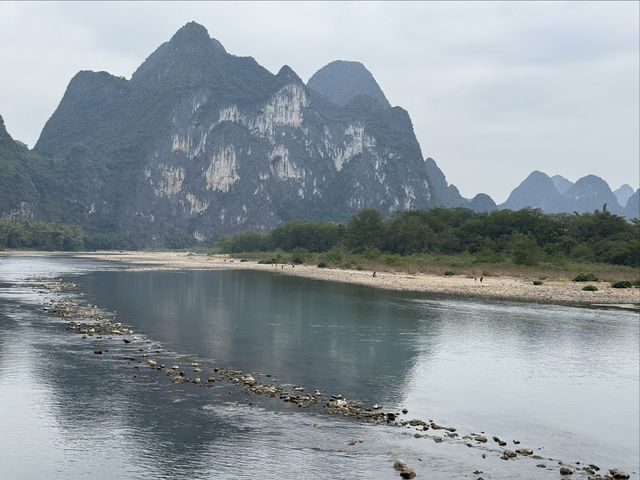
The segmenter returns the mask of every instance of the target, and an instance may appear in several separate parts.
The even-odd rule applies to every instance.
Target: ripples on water
[[[528,463],[500,461],[495,454],[482,459],[481,450],[412,438],[400,429],[358,423],[251,398],[242,399],[190,385],[172,386],[163,375],[121,360],[124,346],[114,343],[103,356],[94,355],[88,341],[64,331],[65,323],[42,313],[37,306],[57,294],[35,292],[23,279],[33,275],[73,274],[90,302],[118,312],[119,319],[152,340],[200,361],[205,366],[223,366],[271,374],[281,382],[302,385],[393,408],[409,407],[409,415],[459,427],[462,432],[479,431],[522,440],[524,446],[544,448],[542,455],[593,462],[638,471],[638,314],[541,305],[440,300],[257,272],[134,272],[102,271],[112,266],[68,258],[34,257],[0,257],[0,470],[13,478],[279,478],[396,478],[390,464],[398,457],[405,458],[422,478],[456,478],[481,469],[485,478],[557,478],[558,472],[540,471]],[[348,447],[350,439],[364,440]]]

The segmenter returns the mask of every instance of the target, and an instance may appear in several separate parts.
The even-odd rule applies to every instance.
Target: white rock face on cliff
[[[155,195],[158,197],[171,197],[179,194],[182,190],[182,184],[184,180],[185,172],[183,168],[179,167],[168,166],[162,163],[158,168],[161,178],[157,185],[154,188]],[[153,182],[151,179],[150,182],[153,186]]]
[[[232,185],[240,179],[237,172],[237,162],[235,149],[233,145],[222,148],[211,157],[211,161],[207,169],[204,174],[206,179],[206,189],[222,192],[228,192],[231,185]]]
[[[251,133],[260,137],[273,139],[276,128],[288,126],[297,128],[301,126],[303,121],[303,108],[308,106],[304,86],[296,84],[289,84],[282,88],[265,104],[261,108],[257,115],[249,116],[241,112],[235,104],[223,108],[220,112],[218,118],[218,123],[227,122],[238,123],[248,128]]]

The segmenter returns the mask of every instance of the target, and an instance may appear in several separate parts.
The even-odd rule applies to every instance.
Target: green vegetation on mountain
[[[76,251],[82,249],[84,245],[84,234],[81,228],[76,226],[55,223],[41,222],[32,222],[4,219],[0,219],[0,248],[58,251]]]

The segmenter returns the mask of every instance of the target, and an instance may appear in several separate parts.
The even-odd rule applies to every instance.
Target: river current
[[[400,456],[423,478],[558,478],[558,458],[575,468],[586,463],[623,469],[638,479],[639,427],[639,326],[637,313],[528,303],[453,299],[395,292],[256,271],[126,271],[111,264],[63,256],[5,255],[0,256],[0,468],[3,478],[172,478],[399,478],[391,465]],[[493,442],[468,448],[462,441],[435,443],[430,437],[414,438],[414,430],[390,425],[373,425],[257,396],[216,383],[216,388],[172,384],[165,375],[123,358],[153,353],[183,364],[198,362],[205,371],[214,367],[242,370],[279,384],[321,390],[326,397],[336,393],[369,406],[378,402],[387,412],[408,409],[407,419],[418,418],[456,427],[460,435],[482,432],[508,440],[513,450],[524,445],[543,457],[548,468],[538,468],[533,460],[504,461]],[[93,340],[65,330],[66,322],[43,311],[43,306],[64,295],[40,288],[33,278],[54,275],[76,283],[81,301],[115,313],[117,320],[137,331],[140,341],[125,345],[121,339],[102,340],[103,355],[94,355]]]

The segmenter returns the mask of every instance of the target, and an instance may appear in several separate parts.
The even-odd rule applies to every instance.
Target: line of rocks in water
[[[406,408],[399,412],[384,412],[382,406],[378,404],[364,408],[361,403],[345,399],[341,394],[332,395],[323,401],[324,394],[317,389],[311,394],[304,394],[305,388],[300,386],[287,388],[283,385],[268,384],[257,381],[253,374],[231,369],[213,368],[214,375],[208,376],[204,384],[201,365],[195,361],[190,364],[193,376],[178,365],[167,366],[144,352],[141,356],[149,368],[165,373],[175,385],[191,383],[197,386],[205,385],[212,389],[217,382],[227,380],[230,384],[240,386],[244,391],[266,397],[278,398],[286,403],[296,404],[301,408],[320,406],[326,413],[365,421],[371,423],[387,424],[416,430],[413,436],[417,438],[430,438],[436,443],[447,441],[460,441],[470,448],[480,447],[488,443],[488,437],[484,434],[471,434],[460,436],[456,428],[438,425],[430,418],[428,422],[417,418],[406,420],[399,417],[409,414]],[[80,334],[85,338],[91,337],[111,339],[115,336],[121,336],[124,343],[128,344],[142,340],[134,335],[134,330],[118,322],[112,322],[116,315],[101,310],[96,306],[83,306],[67,298],[43,308],[47,312],[68,321],[67,330]],[[525,457],[535,460],[547,460],[558,464],[561,478],[574,478],[573,474],[588,475],[587,480],[622,480],[630,478],[629,474],[617,469],[612,469],[606,474],[597,473],[601,469],[595,464],[583,465],[578,461],[573,469],[554,458],[544,459],[529,448],[505,449],[496,450],[484,447],[486,451],[498,454],[500,458],[507,461]],[[394,466],[402,478],[415,478],[416,472],[399,459],[395,462]],[[48,288],[48,283],[38,279],[38,286],[57,291],[72,288],[75,284],[68,282],[51,282],[54,287]],[[491,439],[500,447],[507,447],[507,442],[494,435]],[[98,344],[94,344],[94,354],[103,354]],[[535,467],[550,469],[555,468],[539,462]],[[136,357],[125,357],[125,360],[136,361]],[[438,435],[428,435],[427,431],[438,432]],[[156,353],[168,353],[157,348]],[[517,440],[513,440],[514,446],[521,443]],[[483,453],[481,458],[486,458],[487,454]],[[474,474],[483,473],[476,470]]]
[[[77,283],[73,282],[64,281],[57,279],[53,279],[46,277],[42,277],[37,276],[33,277],[29,277],[28,280],[31,282],[35,283],[35,287],[49,291],[63,292],[68,291],[74,290],[78,287]]]

